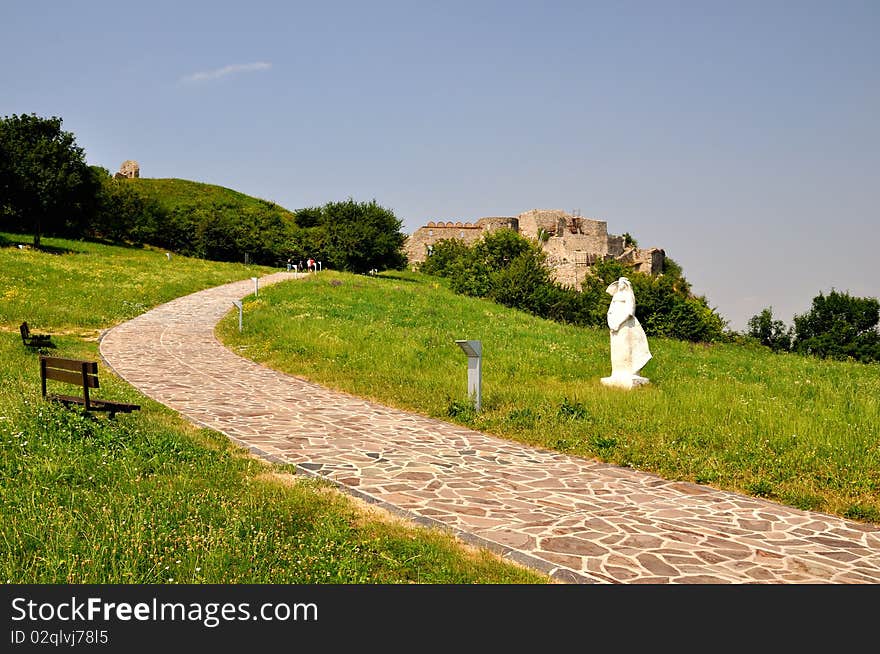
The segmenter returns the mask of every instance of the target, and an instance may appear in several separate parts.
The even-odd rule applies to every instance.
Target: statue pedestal
[[[601,383],[606,386],[629,390],[636,387],[644,385],[649,383],[649,379],[638,375],[620,375],[601,378]]]

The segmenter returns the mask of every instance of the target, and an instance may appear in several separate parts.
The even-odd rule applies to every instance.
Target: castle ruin
[[[499,228],[508,228],[541,244],[556,282],[564,286],[580,288],[589,266],[601,259],[612,259],[631,266],[637,271],[654,275],[662,273],[665,257],[665,251],[655,247],[644,249],[627,245],[623,236],[608,234],[606,222],[573,215],[561,210],[532,209],[513,217],[486,217],[473,222],[429,222],[407,238],[405,248],[410,264],[418,264],[425,260],[433,243],[446,239],[458,239],[470,245],[481,239],[483,235]]]
[[[120,169],[114,176],[114,178],[139,178],[140,174],[140,170],[138,162],[133,160],[127,160],[121,164]]]

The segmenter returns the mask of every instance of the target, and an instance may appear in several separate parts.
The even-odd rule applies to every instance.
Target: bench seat
[[[128,413],[141,409],[140,405],[92,398],[90,397],[89,388],[99,388],[97,373],[97,362],[51,357],[43,355],[40,360],[42,394],[44,398],[60,402],[66,405],[74,404],[83,407],[85,411],[103,411],[108,412],[110,418],[114,418],[116,413]],[[81,385],[83,392],[82,396],[47,393],[47,380],[51,380],[73,384]]]

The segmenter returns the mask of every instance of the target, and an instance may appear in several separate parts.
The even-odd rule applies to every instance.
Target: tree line
[[[115,243],[158,246],[184,255],[222,261],[240,261],[246,252],[253,263],[275,265],[311,258],[322,261],[324,267],[358,273],[405,268],[403,223],[391,211],[374,202],[339,201],[289,212],[263,199],[245,204],[222,199],[165,205],[125,179],[116,179],[103,167],[89,166],[73,134],[62,129],[62,118],[30,115],[0,117],[0,231],[33,234],[34,247],[40,247],[42,235],[100,239]],[[880,362],[880,302],[875,298],[860,298],[836,291],[814,297],[810,311],[795,317],[791,328],[773,317],[771,306],[751,318],[744,334],[732,333],[704,296],[695,296],[679,265],[667,257],[662,275],[641,274],[618,262],[607,260],[594,263],[579,290],[555,284],[541,246],[510,230],[497,230],[470,247],[454,239],[434,244],[431,256],[419,267],[423,272],[448,278],[453,291],[485,298],[543,317],[577,325],[603,326],[610,298],[604,289],[622,275],[631,280],[637,300],[635,313],[648,335],[706,342],[752,339],[773,350],[865,362]]]
[[[103,167],[89,165],[73,134],[62,129],[62,118],[23,114],[0,117],[0,230],[33,234],[33,247],[40,248],[42,235],[103,240],[113,243],[156,246],[184,255],[220,261],[241,261],[246,253],[251,263],[271,265],[312,257],[323,262],[324,267],[359,273],[376,270],[401,269],[407,264],[402,248],[406,236],[401,232],[402,222],[392,211],[372,201],[359,203],[352,198],[289,212],[268,201],[256,201],[246,204],[223,200],[167,206],[139,190],[138,180],[116,179]]]
[[[860,298],[833,290],[827,295],[821,293],[813,299],[811,310],[795,317],[793,328],[773,318],[772,308],[765,309],[749,321],[747,332],[741,333],[727,329],[727,322],[710,306],[706,297],[694,295],[680,265],[667,256],[662,274],[652,275],[635,271],[632,267],[613,260],[600,260],[592,265],[580,289],[562,286],[554,281],[541,246],[508,228],[489,233],[471,246],[457,239],[442,240],[432,245],[429,256],[419,267],[420,272],[447,278],[451,289],[462,294],[484,298],[546,318],[575,325],[604,327],[610,298],[605,289],[622,275],[630,279],[636,298],[636,316],[649,336],[663,336],[694,342],[757,342],[778,352],[783,351],[826,358],[864,362],[880,362],[880,302],[875,298]]]
[[[813,298],[810,310],[794,316],[793,326],[787,326],[782,320],[774,319],[771,307],[767,307],[749,320],[747,334],[775,352],[791,352],[841,360],[853,360],[865,363],[880,362],[880,301],[876,298],[858,297],[832,289],[827,295],[821,292]]]
[[[431,254],[419,267],[420,271],[449,279],[450,289],[463,294],[491,299],[501,304],[561,322],[582,326],[604,326],[611,297],[605,289],[622,275],[631,280],[636,298],[636,316],[648,335],[663,336],[684,340],[709,342],[724,340],[725,322],[708,303],[704,296],[694,296],[679,264],[668,258],[662,275],[655,276],[635,271],[630,267],[613,260],[600,260],[593,264],[580,290],[560,285],[554,281],[543,250],[537,242],[528,239],[510,229],[500,229],[489,233],[471,246],[455,239],[441,240],[432,246]]]

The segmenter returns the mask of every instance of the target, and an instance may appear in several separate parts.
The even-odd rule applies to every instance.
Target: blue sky
[[[408,234],[428,220],[472,220],[489,215],[514,215],[533,208],[563,209],[608,222],[611,233],[631,232],[642,246],[660,246],[681,265],[692,284],[738,330],[765,306],[785,321],[809,309],[813,296],[833,288],[861,296],[879,297],[880,170],[880,2],[421,2],[25,2],[6,0],[0,20],[0,115],[28,113],[61,117],[90,162],[115,172],[126,158],[139,161],[143,177],[177,177],[222,185],[296,209],[342,199],[373,200],[395,212]]]

